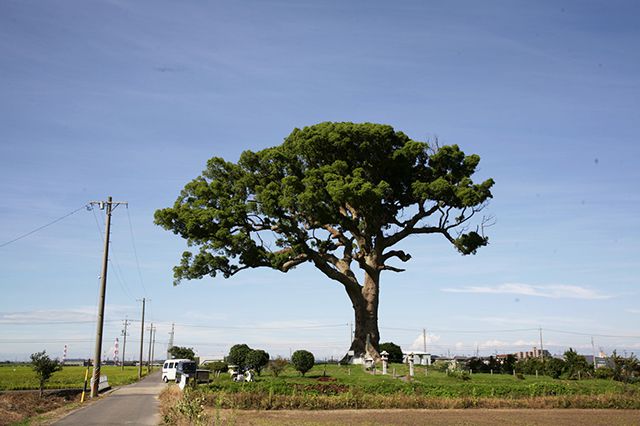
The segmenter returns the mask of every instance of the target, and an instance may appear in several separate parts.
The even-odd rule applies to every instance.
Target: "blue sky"
[[[225,354],[233,343],[244,342],[277,355],[305,347],[320,357],[341,357],[348,348],[352,308],[343,290],[307,265],[285,274],[256,269],[229,279],[205,279],[172,287],[172,268],[186,246],[182,240],[152,224],[153,211],[171,205],[184,185],[199,174],[212,155],[235,161],[243,150],[257,150],[281,143],[293,128],[328,121],[379,122],[389,124],[413,138],[457,145],[482,157],[478,178],[494,177],[496,184],[489,212],[496,217],[488,246],[469,258],[458,255],[444,240],[415,237],[403,247],[414,255],[405,273],[382,275],[380,322],[382,340],[422,349],[422,329],[427,328],[429,350],[434,353],[487,354],[539,347],[538,327],[542,327],[545,347],[558,354],[570,346],[590,355],[592,347],[632,351],[640,349],[639,263],[640,239],[639,143],[640,123],[640,34],[635,1],[452,1],[218,1],[214,2],[124,1],[1,1],[0,7],[0,245],[108,195],[129,203],[114,210],[104,346],[107,356],[125,317],[134,320],[126,356],[132,357],[139,338],[140,298],[149,298],[147,320],[157,324],[157,354],[165,350],[171,323],[176,323],[175,344],[194,347],[201,355]],[[102,248],[103,211],[82,209],[67,218],[0,249],[0,359],[24,359],[39,349],[58,357],[67,343],[70,357],[88,357],[92,352]]]

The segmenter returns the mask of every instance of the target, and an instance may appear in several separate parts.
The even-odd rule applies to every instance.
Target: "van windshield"
[[[180,370],[184,373],[195,373],[197,367],[195,362],[180,362],[178,366],[178,370]]]

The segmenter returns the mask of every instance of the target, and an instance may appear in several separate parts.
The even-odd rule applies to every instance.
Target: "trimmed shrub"
[[[308,371],[314,366],[315,360],[314,356],[311,352],[304,350],[299,350],[294,352],[292,356],[291,361],[296,370],[300,372],[303,376]]]

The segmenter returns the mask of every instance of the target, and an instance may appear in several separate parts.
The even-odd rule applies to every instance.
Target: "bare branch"
[[[405,272],[405,269],[397,268],[392,266],[386,265],[381,265],[377,268],[380,270],[386,270],[394,272]]]
[[[381,250],[387,247],[390,247],[396,244],[403,239],[414,233],[415,227],[421,220],[432,215],[434,213],[439,210],[439,206],[436,204],[426,211],[423,205],[419,203],[419,211],[410,219],[404,222],[402,222],[397,226],[403,226],[404,228],[400,231],[387,237],[381,238],[380,248]]]
[[[406,262],[411,259],[411,255],[400,250],[392,250],[383,255],[383,261],[385,261],[391,258],[392,257],[396,257],[402,261],[402,262]]]
[[[307,262],[309,259],[307,255],[305,254],[300,254],[294,258],[284,263],[280,269],[283,272],[287,272],[294,267],[300,264]]]

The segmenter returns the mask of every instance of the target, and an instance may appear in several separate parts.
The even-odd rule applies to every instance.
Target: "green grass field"
[[[407,376],[407,367],[403,365],[392,365],[387,376],[367,372],[360,366],[317,365],[303,377],[290,367],[277,378],[266,371],[252,383],[233,383],[228,374],[222,374],[209,384],[200,386],[210,404],[226,408],[255,409],[277,409],[290,408],[313,409],[340,408],[418,408],[433,405],[432,408],[463,408],[480,400],[487,406],[491,406],[492,401],[515,401],[532,407],[541,399],[557,399],[553,404],[585,407],[640,408],[640,385],[628,385],[610,380],[593,379],[581,380],[559,380],[544,376],[525,376],[523,380],[507,374],[472,374],[468,381],[436,371],[429,371],[426,375],[424,367],[416,367],[414,379],[408,380],[404,377],[392,377],[394,367],[398,376]],[[454,402],[459,405],[450,406]]]
[[[0,368],[0,391],[5,390],[15,390],[38,389],[38,382],[35,374],[29,365],[2,365]],[[66,366],[61,371],[54,373],[50,380],[46,383],[46,389],[60,389],[83,388],[86,367],[76,366]],[[137,381],[138,367],[125,367],[124,371],[120,367],[110,366],[103,366],[101,370],[101,375],[107,375],[110,386],[117,386]],[[89,377],[91,376],[92,368],[89,372]],[[143,374],[146,370],[147,369],[143,369]]]

